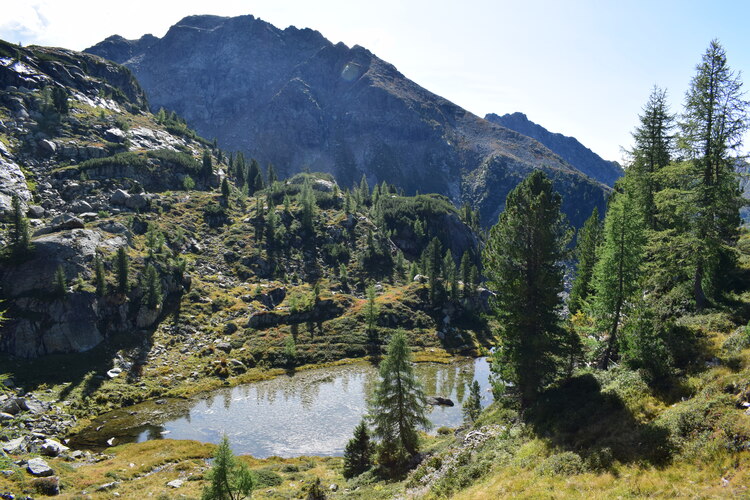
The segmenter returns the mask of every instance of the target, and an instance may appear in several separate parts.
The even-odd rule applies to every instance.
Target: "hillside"
[[[308,169],[331,173],[342,187],[352,186],[364,173],[371,184],[385,182],[404,188],[405,193],[434,192],[448,196],[457,205],[467,202],[479,210],[483,226],[494,224],[508,192],[533,169],[544,169],[555,181],[556,188],[565,195],[565,211],[573,223],[579,226],[595,206],[603,210],[607,188],[583,174],[535,140],[482,119],[410,81],[392,66],[362,47],[331,43],[316,31],[291,27],[282,30],[252,16],[229,18],[210,16],[190,16],[173,25],[163,38],[144,37],[134,42],[113,36],[86,51],[128,65],[146,91],[153,111],[162,108],[176,111],[203,136],[217,139],[222,148],[257,158],[264,165],[271,163],[286,176]]]
[[[499,115],[492,113],[485,116],[486,120],[505,127],[537,140],[578,170],[606,185],[613,186],[615,181],[623,175],[623,169],[617,162],[605,160],[582,144],[575,138],[552,132],[529,120],[525,114],[516,112],[511,114]]]

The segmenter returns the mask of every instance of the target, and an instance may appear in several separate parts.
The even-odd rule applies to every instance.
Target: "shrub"
[[[569,451],[553,455],[544,460],[535,470],[540,475],[550,476],[557,475],[567,476],[581,473],[585,471],[584,462],[580,455]]]

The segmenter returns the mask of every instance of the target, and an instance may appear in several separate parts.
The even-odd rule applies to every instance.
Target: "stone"
[[[10,440],[4,444],[2,448],[6,453],[13,455],[18,455],[27,452],[28,448],[28,438],[23,436]]]
[[[446,406],[453,407],[454,403],[451,399],[438,396],[431,396],[426,398],[427,404],[435,406]]]
[[[14,415],[8,413],[2,412],[0,412],[0,422],[8,421],[13,419],[15,418]]]
[[[39,151],[43,154],[50,156],[55,154],[57,150],[57,145],[52,141],[45,139],[41,139],[43,140],[38,141]]]
[[[120,483],[117,481],[113,481],[115,482],[106,483],[99,486],[95,488],[95,491],[108,491],[114,489],[118,487]]]
[[[130,196],[125,202],[125,206],[131,209],[135,210],[139,210],[144,208],[148,205],[149,201],[145,195],[139,193]]]
[[[42,207],[38,205],[30,205],[28,208],[27,213],[28,217],[34,219],[38,219],[43,217],[45,213],[45,209]]]
[[[44,442],[40,448],[40,454],[51,457],[56,457],[68,451],[70,449],[59,442],[52,439],[46,438]]]
[[[71,204],[70,209],[73,213],[82,214],[87,212],[91,212],[93,210],[90,204],[83,200],[77,200]]]
[[[121,374],[122,373],[122,369],[118,367],[115,367],[107,371],[107,376],[111,379],[115,378]]]
[[[184,480],[180,479],[176,479],[166,483],[168,487],[175,488],[175,489],[180,487],[184,484]]]
[[[33,458],[28,460],[27,468],[28,472],[34,476],[43,477],[50,476],[54,475],[54,471],[43,458]]]
[[[215,344],[215,347],[220,350],[226,352],[224,353],[229,353],[232,349],[232,347],[230,343],[223,341],[222,341]]]
[[[336,483],[332,483],[329,487],[329,489],[331,492],[335,492],[338,491],[339,487]]]
[[[428,281],[428,277],[421,274],[414,275],[413,282],[420,283],[425,283]]]
[[[77,229],[81,229],[85,227],[84,223],[81,219],[70,214],[65,213],[57,216],[52,219],[48,225],[34,233],[34,236],[39,236],[65,230]]]
[[[25,208],[32,199],[31,193],[26,183],[26,178],[18,165],[12,161],[0,155],[0,216],[7,217],[11,210],[11,201],[13,195],[17,195]]]
[[[3,403],[0,407],[0,411],[12,415],[16,415],[29,409],[26,400],[23,398],[16,397],[18,398],[12,398]]]
[[[125,206],[127,201],[131,196],[125,191],[121,189],[117,189],[110,197],[110,203],[114,205]]]
[[[124,142],[126,138],[126,134],[118,128],[110,128],[105,131],[103,135],[106,140],[111,142],[120,143]]]

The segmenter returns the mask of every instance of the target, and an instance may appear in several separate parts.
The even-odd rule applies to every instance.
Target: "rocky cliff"
[[[624,174],[622,167],[617,162],[605,160],[582,144],[575,138],[552,132],[529,120],[525,114],[518,112],[501,116],[493,113],[486,115],[484,119],[510,129],[537,140],[577,169],[590,177],[610,186]]]
[[[164,108],[177,111],[205,137],[216,137],[223,148],[242,151],[288,175],[305,169],[333,173],[341,186],[350,186],[365,174],[371,183],[385,181],[403,188],[407,193],[434,192],[447,195],[455,202],[468,201],[480,209],[483,224],[493,224],[508,191],[532,169],[544,169],[554,178],[557,189],[565,194],[565,211],[574,223],[582,222],[596,204],[603,209],[607,188],[579,171],[535,140],[480,118],[417,85],[363,47],[331,43],[316,31],[291,27],[282,30],[252,16],[229,18],[210,16],[190,16],[175,24],[161,40],[129,41],[113,36],[86,51],[120,62],[131,68],[148,94],[152,109]]]

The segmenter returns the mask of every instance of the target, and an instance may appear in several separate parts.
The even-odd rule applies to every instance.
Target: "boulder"
[[[110,128],[105,131],[103,135],[106,140],[111,142],[120,143],[124,142],[126,138],[126,134],[118,128]]]
[[[73,213],[81,214],[89,212],[93,210],[90,204],[83,200],[78,200],[71,204],[70,208]]]
[[[54,475],[54,471],[43,458],[33,458],[28,461],[27,468],[28,472],[33,475],[39,477],[45,477]]]
[[[11,414],[3,412],[0,412],[0,423],[11,420],[15,418],[15,416]]]
[[[55,154],[57,150],[57,145],[52,141],[45,139],[43,139],[38,142],[39,151],[44,155],[51,156]]]
[[[34,219],[38,219],[43,217],[45,213],[45,209],[42,207],[38,205],[29,205],[27,213],[28,217]]]
[[[29,440],[28,436],[23,436],[18,438],[12,439],[10,440],[2,446],[3,451],[9,454],[13,455],[17,455],[28,452],[28,446]]]
[[[149,200],[145,195],[139,193],[130,196],[125,202],[125,206],[131,209],[135,210],[139,210],[144,208],[148,206]]]
[[[39,236],[65,230],[76,229],[81,229],[85,227],[84,222],[79,218],[67,213],[56,216],[52,219],[48,225],[38,230],[34,234],[34,236]]]
[[[52,439],[45,439],[44,442],[40,448],[40,454],[51,457],[56,457],[60,455],[69,450],[69,448],[56,441]]]
[[[127,192],[121,189],[117,189],[110,197],[110,203],[114,205],[125,206],[130,196]]]
[[[180,487],[184,484],[184,480],[180,479],[176,479],[166,483],[166,485],[170,487],[175,489]]]
[[[17,398],[12,398],[4,402],[0,407],[0,411],[12,415],[16,415],[29,409],[26,401],[24,398],[16,397]]]
[[[454,403],[451,399],[438,396],[431,396],[426,398],[426,403],[430,405],[437,406],[446,406],[453,407]]]

